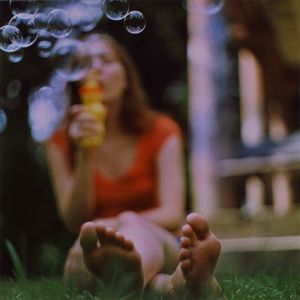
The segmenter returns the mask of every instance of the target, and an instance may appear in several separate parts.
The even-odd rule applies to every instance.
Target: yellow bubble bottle
[[[91,137],[87,137],[80,140],[80,145],[84,147],[88,147],[99,146],[103,141],[105,133],[105,125],[104,125],[106,114],[106,109],[102,102],[102,99],[104,91],[103,88],[94,78],[90,77],[80,86],[79,90],[79,94],[81,101],[87,108],[89,112],[96,116],[98,122],[101,127],[101,131],[100,131],[99,135]]]

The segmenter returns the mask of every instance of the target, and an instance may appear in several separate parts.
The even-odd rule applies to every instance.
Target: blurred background
[[[61,272],[65,255],[74,238],[63,226],[58,217],[42,144],[50,134],[66,106],[62,82],[72,80],[66,76],[75,70],[64,70],[65,55],[64,40],[77,40],[80,35],[90,31],[105,31],[117,38],[128,50],[136,63],[153,108],[170,113],[181,125],[186,137],[186,177],[188,185],[186,196],[186,209],[201,211],[209,220],[212,228],[222,242],[224,256],[219,268],[233,268],[230,255],[235,254],[291,251],[298,257],[300,246],[299,229],[300,143],[300,75],[300,2],[296,0],[167,0],[110,0],[104,2],[108,5],[104,10],[100,0],[63,1],[0,1],[0,251],[0,275],[11,275],[12,264],[5,246],[5,239],[12,242],[29,274],[36,275]],[[142,12],[125,21],[128,11],[124,4],[129,3],[129,10]],[[73,41],[68,52],[77,47]],[[50,102],[54,93],[58,102]],[[60,80],[57,71],[65,76]],[[236,263],[236,269],[245,268]],[[241,256],[242,262],[250,258]]]

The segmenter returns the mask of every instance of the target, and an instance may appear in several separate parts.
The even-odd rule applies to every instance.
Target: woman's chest
[[[119,140],[109,140],[104,143],[98,153],[96,162],[98,171],[103,175],[108,178],[112,179],[117,178],[124,175],[129,171],[138,163],[139,155],[141,146],[138,138],[126,138]]]

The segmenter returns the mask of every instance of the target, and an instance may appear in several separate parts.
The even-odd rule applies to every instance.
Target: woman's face
[[[89,72],[82,81],[83,82],[87,80],[91,76],[95,77],[104,90],[103,99],[103,103],[108,105],[113,103],[121,98],[127,85],[127,79],[126,72],[123,65],[115,52],[109,44],[109,43],[104,40],[97,40],[93,41],[85,41],[85,55],[90,62],[91,66]]]

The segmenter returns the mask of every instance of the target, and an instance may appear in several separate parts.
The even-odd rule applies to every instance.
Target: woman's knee
[[[122,212],[119,216],[119,221],[122,225],[127,224],[138,223],[143,222],[143,218],[136,213],[137,212],[129,211],[125,211],[127,212]]]

